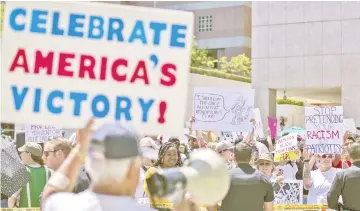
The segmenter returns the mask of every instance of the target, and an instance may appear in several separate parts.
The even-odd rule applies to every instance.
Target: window
[[[206,16],[199,16],[198,19],[198,31],[201,32],[211,32],[212,30],[212,16],[210,15]]]

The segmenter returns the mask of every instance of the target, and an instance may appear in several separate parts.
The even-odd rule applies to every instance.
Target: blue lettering
[[[159,45],[161,37],[161,31],[167,30],[166,29],[166,25],[165,23],[151,22],[150,24],[150,28],[153,29],[154,33],[154,37],[153,44],[155,45]]]
[[[101,39],[103,37],[104,33],[103,24],[104,26],[104,19],[102,17],[98,16],[90,16],[89,26],[88,37],[91,39]]]
[[[185,33],[187,29],[187,26],[183,25],[179,25],[175,24],[173,26],[172,24],[171,34],[170,45],[171,47],[175,47],[184,48],[185,46],[185,39],[186,35]],[[183,33],[179,32],[181,30],[186,30]],[[183,38],[183,41],[180,41],[178,40],[182,38]]]
[[[116,100],[116,106],[115,119],[120,121],[121,117],[122,112],[125,116],[126,120],[131,120],[130,110],[131,106],[131,102],[129,98],[127,97],[117,97]],[[123,106],[121,105],[125,103],[127,105]]]
[[[146,103],[142,98],[139,98],[138,100],[142,109],[143,113],[142,118],[142,122],[147,122],[148,118],[148,112],[150,108],[154,102],[154,99],[148,100],[150,101]]]
[[[63,92],[58,90],[55,90],[51,92],[50,93],[47,100],[47,107],[50,112],[54,114],[58,114],[62,113],[62,107],[61,105],[56,107],[57,106],[54,106],[53,102],[55,98],[59,98],[64,99],[64,94]]]
[[[32,13],[31,21],[30,32],[35,33],[45,34],[46,32],[46,23],[47,19],[48,11],[44,10],[33,10]]]
[[[62,29],[58,26],[60,25],[59,23],[59,19],[60,15],[59,12],[54,12],[53,16],[52,27],[52,34],[55,35],[64,35],[64,29]]]
[[[26,14],[26,10],[21,8],[17,8],[12,11],[9,18],[9,24],[12,29],[16,31],[23,31],[25,28],[25,22],[23,23],[17,23],[16,19],[17,19],[18,16],[25,16],[23,17],[25,20]]]
[[[135,39],[139,39],[143,44],[147,44],[147,42],[145,32],[144,26],[142,21],[138,20],[135,25],[129,39],[129,43],[133,43]]]
[[[36,113],[40,112],[41,98],[41,94],[42,92],[40,88],[36,88],[38,89],[35,89],[35,95],[34,99],[33,112]]]
[[[88,100],[87,99],[87,95],[88,94],[84,93],[71,92],[70,95],[70,99],[74,100],[74,106],[73,115],[76,116],[80,116],[81,105],[82,101]]]
[[[68,36],[77,37],[83,37],[83,32],[82,30],[84,26],[84,23],[82,22],[85,18],[85,15],[79,14],[70,14],[69,21],[69,23]]]
[[[24,87],[19,95],[18,88],[17,86],[11,86],[12,93],[14,101],[15,107],[17,111],[20,110],[23,104],[23,102],[27,93],[29,89],[28,87]]]
[[[91,107],[92,111],[92,112],[95,118],[96,117],[101,118],[106,116],[109,112],[109,101],[106,96],[102,95],[98,95],[93,99]],[[99,102],[102,102],[104,106],[103,110],[101,112],[97,107],[97,106]]]
[[[120,19],[114,18],[110,18],[109,20],[108,35],[107,40],[111,41],[115,38],[112,37],[115,35],[118,41],[124,41],[123,34],[122,36],[122,31],[124,27],[123,21]]]

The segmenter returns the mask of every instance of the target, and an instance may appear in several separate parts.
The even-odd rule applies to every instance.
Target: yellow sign
[[[40,208],[1,208],[0,211],[40,211]]]
[[[280,153],[275,155],[274,158],[274,162],[286,161],[293,160],[291,161],[296,160],[298,159],[298,154],[296,150],[294,151],[292,151]]]
[[[275,205],[274,208],[274,210],[326,210],[328,206],[324,205]],[[40,208],[0,208],[0,211],[40,211]],[[166,204],[156,204],[156,207],[159,208],[172,208],[172,205],[168,203]],[[206,211],[206,209],[205,207],[201,207],[201,209],[202,211]]]
[[[275,205],[274,208],[274,210],[326,210],[327,208],[327,206],[325,205]]]

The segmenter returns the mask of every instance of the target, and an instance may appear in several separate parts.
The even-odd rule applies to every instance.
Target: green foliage
[[[233,57],[229,60],[228,61],[227,57],[221,57],[219,61],[221,66],[221,70],[227,73],[232,74],[241,75],[249,77],[251,76],[251,61],[249,57],[248,57],[244,54],[240,54],[239,56]]]
[[[285,100],[281,98],[277,99],[277,104],[284,104],[293,105],[300,106],[304,106],[304,102],[300,100],[287,99]]]
[[[5,6],[5,2],[1,2],[0,5],[0,36],[2,32],[3,23],[4,13]]]
[[[231,80],[244,82],[247,83],[251,83],[251,78],[241,76],[225,73],[221,71],[215,69],[211,70],[208,70],[200,68],[195,67],[191,67],[190,70],[191,73],[203,75],[220,78]]]
[[[195,36],[193,36],[193,45],[191,55],[191,66],[194,67],[213,68],[214,68],[215,64],[217,61],[218,60],[211,57],[210,57],[207,49],[202,49],[198,48],[198,45],[196,41]]]

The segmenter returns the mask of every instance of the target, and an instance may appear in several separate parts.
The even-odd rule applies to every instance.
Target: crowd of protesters
[[[188,132],[186,136],[188,140],[185,144],[177,137],[171,137],[165,142],[162,135],[154,136],[145,136],[140,139],[139,146],[147,150],[148,157],[141,157],[140,164],[139,182],[133,197],[138,200],[151,197],[147,186],[146,179],[156,172],[168,168],[181,167],[188,160],[190,153],[201,148],[209,148],[215,151],[225,159],[230,173],[246,169],[255,169],[263,175],[262,180],[281,183],[285,180],[302,180],[304,187],[304,204],[318,204],[336,206],[339,199],[340,191],[331,185],[340,179],[335,176],[351,166],[360,167],[360,136],[346,132],[344,136],[344,153],[336,155],[332,154],[310,154],[307,150],[304,137],[298,136],[298,159],[274,162],[274,151],[276,139],[271,137],[268,131],[266,138],[254,137],[253,133],[240,134],[230,140],[224,140],[209,131],[192,131],[192,124],[195,118],[191,118]],[[20,157],[29,174],[29,182],[10,197],[2,197],[2,207],[40,207],[40,200],[44,187],[53,173],[59,169],[71,152],[79,138],[78,131],[68,139],[61,137],[54,138],[47,141],[42,148],[40,144],[27,142],[18,149]],[[228,196],[222,202],[204,209],[211,210],[241,210],[235,208],[241,203],[245,204],[246,195],[230,188]],[[88,189],[92,178],[82,164],[73,188],[73,193],[79,193]],[[264,204],[260,203],[260,208],[266,210],[268,201],[273,207],[274,193],[262,198]],[[156,207],[156,204],[171,204],[168,199],[154,199],[152,206],[159,210],[170,210],[170,208],[164,208]],[[238,161],[245,153],[250,153],[249,160]],[[360,182],[353,187],[354,191],[360,189]],[[340,201],[350,204],[343,196]],[[256,201],[254,210],[258,210],[259,205]],[[354,169],[355,174],[360,178],[360,173]],[[194,209],[200,208],[201,205],[194,205]],[[244,200],[236,200],[237,196]],[[244,194],[250,195],[251,191]],[[9,203],[3,203],[6,199]],[[245,161],[246,167],[242,166]],[[351,194],[345,197],[352,197]]]

